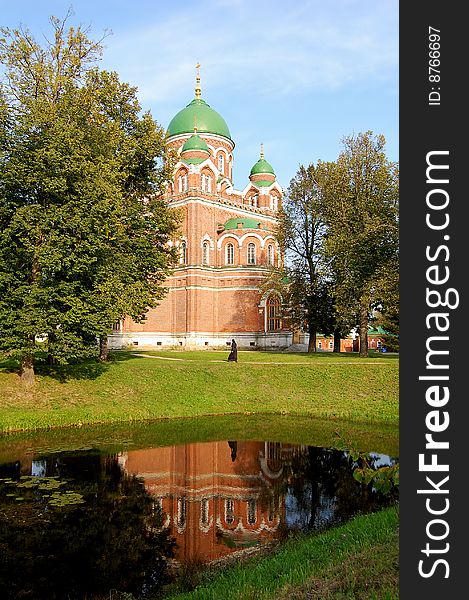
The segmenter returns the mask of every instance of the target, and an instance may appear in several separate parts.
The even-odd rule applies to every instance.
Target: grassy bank
[[[291,539],[272,555],[241,561],[221,571],[201,575],[201,581],[193,591],[182,593],[168,593],[163,598],[174,600],[274,600],[340,600],[398,600],[398,514],[394,507],[377,513],[357,517],[344,525],[333,528],[323,533]]]
[[[349,355],[317,354],[313,355],[260,352],[240,352],[238,363],[227,363],[224,352],[174,352],[148,353],[145,357],[129,352],[115,353],[111,362],[105,365],[92,361],[82,364],[51,368],[44,365],[38,369],[37,382],[32,388],[22,387],[17,375],[6,362],[0,370],[0,432],[19,431],[93,423],[115,423],[161,418],[194,417],[204,415],[241,414],[286,414],[300,416],[375,421],[398,424],[398,362],[394,357],[379,356],[367,360]]]
[[[167,419],[129,424],[125,423],[44,430],[37,432],[23,432],[0,435],[0,463],[22,461],[27,462],[28,456],[95,448],[106,454],[113,454],[125,450],[135,450],[152,447],[164,447],[174,445],[216,441],[222,439],[271,441],[329,447],[343,447],[343,442],[349,448],[385,454],[394,457],[399,457],[399,432],[397,426],[386,423],[381,424],[361,422],[357,423],[335,419],[315,419],[308,417],[294,417],[287,415],[224,415],[213,417],[202,417],[187,419]]]
[[[51,368],[44,365],[38,368],[37,383],[31,388],[22,387],[11,363],[0,364],[0,432],[23,431],[43,428],[102,423],[128,422],[162,418],[195,417],[205,415],[244,414],[278,414],[398,424],[398,359],[381,354],[367,360],[348,354],[289,354],[270,352],[239,352],[239,363],[228,363],[224,352],[174,352],[146,353],[145,357],[131,352],[114,353],[111,363],[102,365],[92,360],[82,364]]]

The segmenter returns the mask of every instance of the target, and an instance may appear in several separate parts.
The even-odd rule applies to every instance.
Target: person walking
[[[234,339],[232,339],[231,345],[231,349],[230,353],[228,357],[228,362],[237,362],[237,345]]]

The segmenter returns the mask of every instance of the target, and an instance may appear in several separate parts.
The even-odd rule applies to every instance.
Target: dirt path
[[[265,361],[248,361],[241,363],[247,365],[280,365],[285,366],[294,365],[313,366],[337,364],[344,365],[354,365],[358,366],[365,365],[382,365],[386,363],[379,361],[360,362],[354,361],[344,361],[336,360],[326,361],[320,360],[322,361],[308,362],[287,362]],[[133,353],[133,355],[139,357],[170,361],[195,362],[202,362],[184,358],[180,358],[164,357],[144,354],[142,353]],[[208,363],[227,363],[227,360],[209,360]]]

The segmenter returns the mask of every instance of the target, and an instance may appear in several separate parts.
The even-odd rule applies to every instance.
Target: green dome
[[[186,151],[202,151],[210,153],[209,149],[205,141],[198,135],[194,133],[184,144],[181,151],[182,153]]]
[[[249,175],[264,174],[270,174],[275,175],[273,168],[264,158],[260,158],[255,164],[252,168]]]
[[[229,230],[238,229],[238,224],[242,224],[241,225],[243,229],[261,229],[261,223],[255,219],[251,218],[240,219],[238,218],[233,218],[228,220],[228,221],[224,223],[224,230]]]
[[[200,98],[196,98],[183,109],[176,114],[171,121],[168,127],[168,137],[186,133],[192,133],[195,126],[198,132],[205,133],[210,133],[222,136],[231,140],[231,136],[227,125],[224,119],[203,100]]]
[[[276,181],[269,180],[271,181],[265,180],[257,180],[251,183],[258,188],[263,187],[268,187],[272,186],[275,182]]]

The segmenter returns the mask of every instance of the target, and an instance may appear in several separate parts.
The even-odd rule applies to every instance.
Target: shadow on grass
[[[369,350],[369,358],[380,359],[391,359],[398,360],[399,358],[399,353],[395,352],[377,352],[373,350]]]
[[[108,362],[101,362],[96,358],[89,358],[63,365],[51,365],[47,363],[47,358],[45,353],[38,354],[35,366],[35,371],[38,375],[50,377],[62,383],[72,380],[95,380],[110,369],[113,364],[135,359],[139,359],[142,357],[131,351],[121,350],[110,352]],[[297,353],[291,353],[291,355],[302,356],[308,356],[314,360],[325,358],[336,358],[359,359],[358,353],[331,353],[327,352],[315,353],[310,354],[301,352]],[[0,373],[19,373],[19,362],[15,359],[4,357],[0,362]],[[399,353],[382,353],[370,351],[369,358],[376,359],[393,359],[398,360]],[[280,352],[278,354],[286,355],[286,352]]]
[[[50,377],[62,383],[72,380],[95,380],[109,370],[113,364],[137,358],[137,356],[133,356],[131,352],[119,351],[110,353],[108,361],[102,362],[95,358],[87,359],[63,365],[51,365],[44,363],[38,363],[36,370],[38,374]]]
[[[35,370],[38,375],[47,376],[62,383],[72,380],[93,380],[99,377],[109,369],[111,363],[101,363],[95,360],[91,359],[76,364],[56,365],[38,364]]]
[[[47,363],[46,358],[42,353],[36,358],[35,365],[35,373],[42,376],[47,376],[62,383],[72,380],[92,380],[96,379],[109,370],[114,363],[125,361],[139,357],[133,356],[131,352],[119,351],[110,353],[108,362],[101,362],[96,358],[89,358],[63,365],[51,365]],[[0,373],[15,373],[19,375],[19,361],[12,358],[4,358],[0,363]]]

